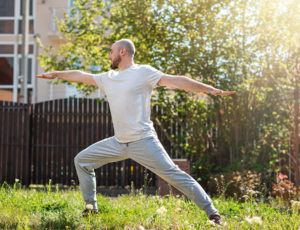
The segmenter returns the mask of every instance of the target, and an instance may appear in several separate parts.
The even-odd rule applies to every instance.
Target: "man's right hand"
[[[45,73],[38,75],[35,76],[38,78],[47,79],[51,80],[57,78],[59,78],[66,81],[73,82],[79,82],[90,85],[98,86],[94,79],[93,74],[88,73],[83,71],[77,70],[68,70],[64,71],[56,71]]]
[[[50,73],[45,73],[38,75],[36,75],[37,78],[50,79],[55,79],[56,77],[54,72],[48,72]]]

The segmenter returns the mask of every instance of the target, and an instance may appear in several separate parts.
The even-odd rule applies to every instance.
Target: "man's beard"
[[[114,70],[118,68],[121,61],[121,56],[119,55],[116,59],[112,61],[111,66],[112,69]]]

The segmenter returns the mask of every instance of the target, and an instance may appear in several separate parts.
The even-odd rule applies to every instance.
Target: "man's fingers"
[[[234,91],[227,91],[217,90],[211,94],[216,95],[231,95],[237,93]]]
[[[220,95],[231,95],[237,93],[234,91],[222,91],[222,94]]]
[[[39,74],[41,75],[36,75],[37,78],[52,79],[56,78],[55,77],[51,75],[45,74]]]

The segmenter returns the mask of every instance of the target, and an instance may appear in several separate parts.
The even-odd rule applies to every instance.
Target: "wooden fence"
[[[31,105],[27,105],[8,102],[0,102],[0,183],[6,182],[10,184],[14,183],[16,178],[26,185],[33,184],[47,184],[50,178],[54,184],[55,183],[70,185],[78,182],[73,160],[77,153],[91,144],[102,139],[113,135],[113,129],[108,102],[100,102],[94,99],[60,99],[62,100],[48,101]],[[136,162],[129,160],[108,164],[96,170],[97,186],[124,186],[129,185],[133,182],[136,186],[140,186],[144,184],[145,176],[147,175],[149,186],[154,185],[155,181],[155,176],[150,172]],[[168,146],[167,140],[161,140]],[[162,138],[162,134],[158,135]]]
[[[0,182],[3,183],[4,181],[8,182],[13,183],[16,177],[26,184],[29,184],[30,180],[30,155],[29,151],[30,123],[30,108],[28,105],[5,102],[0,102]]]

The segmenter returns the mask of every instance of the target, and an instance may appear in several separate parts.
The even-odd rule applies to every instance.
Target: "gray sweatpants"
[[[92,204],[95,210],[97,209],[96,196],[96,182],[94,169],[98,168],[108,163],[124,160],[129,158],[137,162],[161,177],[170,184],[186,195],[190,199],[196,203],[199,208],[204,210],[207,214],[209,216],[217,211],[209,197],[200,185],[189,175],[178,168],[171,159],[161,144],[157,137],[148,137],[137,141],[126,143],[119,143],[114,136],[95,143],[80,152],[75,158],[75,165],[79,180],[84,200],[88,204]]]

